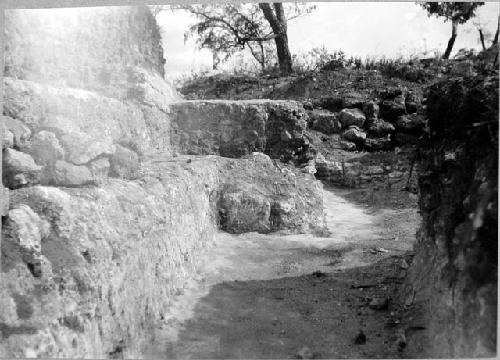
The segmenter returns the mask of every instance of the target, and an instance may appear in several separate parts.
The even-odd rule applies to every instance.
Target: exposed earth
[[[323,237],[301,234],[297,235],[248,233],[239,235],[219,233],[214,247],[205,254],[203,267],[197,280],[193,282],[174,301],[171,313],[167,315],[150,354],[155,357],[182,358],[392,358],[405,356],[401,333],[415,328],[415,323],[402,317],[404,301],[396,291],[406,274],[419,217],[413,205],[409,202],[403,207],[360,206],[347,199],[354,194],[350,191],[330,187],[324,190],[324,204],[330,236]],[[366,336],[366,343],[355,344],[361,330]],[[382,309],[376,309],[375,303],[381,303]]]

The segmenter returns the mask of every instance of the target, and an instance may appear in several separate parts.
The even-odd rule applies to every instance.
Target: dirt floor
[[[312,235],[261,234],[253,233],[234,235],[221,232],[214,247],[207,252],[199,278],[188,285],[172,305],[170,313],[156,333],[156,341],[146,352],[145,357],[178,358],[392,358],[405,357],[405,329],[407,337],[411,328],[418,328],[402,318],[402,300],[398,294],[412,256],[411,250],[419,217],[414,206],[392,206],[386,203],[381,206],[360,206],[347,198],[353,197],[353,191],[338,189],[325,189],[324,199],[328,225],[332,235],[326,238],[319,238]]]

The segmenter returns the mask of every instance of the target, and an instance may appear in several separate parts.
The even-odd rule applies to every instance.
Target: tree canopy
[[[426,10],[429,16],[443,17],[445,22],[450,20],[452,23],[452,33],[443,56],[444,59],[448,59],[452,50],[457,34],[457,26],[466,22],[475,16],[477,8],[485,4],[483,2],[427,2],[423,3],[417,3]]]
[[[314,10],[315,6],[302,3],[289,3],[284,5],[280,3],[274,3],[273,8],[268,4],[249,3],[239,4],[233,4],[213,5],[209,4],[197,5],[179,5],[175,8],[185,10],[196,16],[198,21],[190,27],[185,34],[185,38],[195,37],[199,47],[210,49],[214,54],[215,61],[225,61],[234,54],[247,48],[262,67],[269,64],[272,45],[271,40],[286,37],[286,22],[309,13]]]

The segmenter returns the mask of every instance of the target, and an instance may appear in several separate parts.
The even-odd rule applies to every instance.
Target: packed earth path
[[[369,208],[346,200],[349,191],[342,189],[324,189],[324,205],[330,234],[327,238],[307,234],[291,235],[276,233],[267,234],[249,233],[237,235],[220,232],[215,245],[207,251],[198,277],[175,300],[161,327],[157,330],[155,343],[144,352],[145,357],[166,358],[383,358],[404,357],[404,335],[398,334],[398,321],[396,290],[402,283],[409,259],[419,216],[414,208],[396,209]]]

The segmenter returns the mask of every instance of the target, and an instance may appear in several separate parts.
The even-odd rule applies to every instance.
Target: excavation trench
[[[386,311],[376,311],[365,306],[369,296],[361,283],[380,284],[382,278],[390,272],[386,265],[377,270],[369,267],[388,258],[399,258],[413,246],[417,215],[414,209],[370,211],[344,199],[345,190],[324,189],[324,204],[330,237],[317,237],[307,234],[292,235],[247,233],[238,235],[219,232],[215,246],[203,255],[203,265],[197,276],[174,301],[162,326],[156,331],[154,344],[145,351],[145,357],[190,358],[282,358],[297,357],[301,350],[309,349],[314,357],[382,357],[391,355],[394,350],[385,344],[392,333],[383,327]],[[368,340],[365,345],[354,345],[353,340],[361,328],[367,333]],[[386,287],[380,287],[376,290],[388,291]]]

